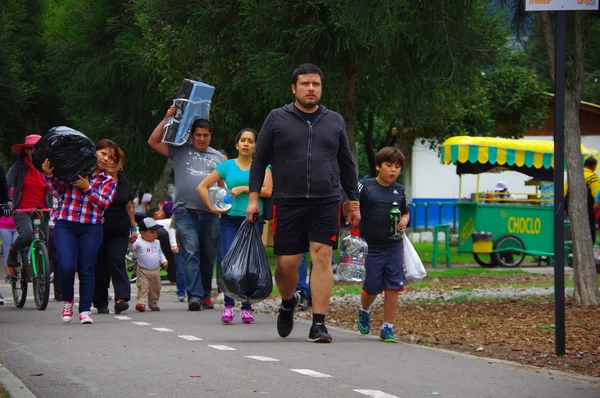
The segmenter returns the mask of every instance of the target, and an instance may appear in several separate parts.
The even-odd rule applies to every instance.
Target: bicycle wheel
[[[38,310],[45,310],[48,304],[49,299],[50,281],[50,274],[49,269],[50,263],[47,249],[45,243],[39,240],[34,243],[34,251],[32,261],[32,268],[35,267],[33,274],[33,284],[35,304]]]
[[[21,308],[24,306],[26,300],[27,294],[27,271],[26,261],[23,261],[23,255],[19,253],[20,259],[20,263],[19,267],[14,268],[14,274],[11,278],[11,285],[14,302],[16,307]],[[25,259],[27,258],[25,255]]]

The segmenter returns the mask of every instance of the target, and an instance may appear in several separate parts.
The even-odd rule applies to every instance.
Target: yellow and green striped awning
[[[485,137],[456,136],[447,139],[442,145],[440,151],[440,160],[442,164],[476,163],[503,166],[531,167],[539,169],[550,169],[554,167],[554,161],[553,157],[554,141],[547,141]],[[598,151],[594,149],[589,149],[581,145],[582,161],[591,156],[598,158]]]

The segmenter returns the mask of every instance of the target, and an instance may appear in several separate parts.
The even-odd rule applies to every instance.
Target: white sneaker
[[[216,300],[214,300],[218,303],[224,303],[224,293],[222,292],[220,292],[216,298]]]
[[[70,300],[72,301],[63,301],[62,320],[64,322],[69,322],[72,320],[74,312],[73,311],[74,304],[74,300]]]
[[[92,313],[89,311],[84,311],[79,314],[79,320],[81,324],[93,324],[93,320],[90,315]]]

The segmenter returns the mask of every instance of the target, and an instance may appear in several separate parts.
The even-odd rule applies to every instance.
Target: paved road
[[[406,344],[385,344],[373,338],[333,329],[334,343],[330,345],[307,343],[308,324],[298,322],[290,338],[282,339],[276,334],[275,317],[258,315],[254,325],[242,325],[237,312],[234,325],[220,325],[220,309],[194,313],[186,311],[186,305],[176,301],[174,296],[163,295],[160,312],[139,313],[128,311],[119,316],[94,314],[95,325],[65,324],[60,320],[61,303],[52,301],[46,311],[37,311],[30,296],[25,308],[17,309],[10,301],[0,308],[0,363],[20,379],[36,397],[149,397],[236,397],[259,396],[284,397],[294,396],[327,397],[429,397],[437,394],[441,397],[600,397],[600,381],[564,375],[557,372],[528,370],[516,365]],[[0,292],[8,296],[8,286],[0,282]],[[163,285],[164,290],[172,294],[172,285]]]

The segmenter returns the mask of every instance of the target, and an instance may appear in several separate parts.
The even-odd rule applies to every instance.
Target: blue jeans
[[[101,224],[87,224],[65,221],[58,221],[54,228],[54,239],[58,263],[58,275],[62,301],[71,301],[74,297],[74,284],[75,274],[77,271],[79,278],[79,291],[80,295],[79,312],[90,311],[95,288],[95,264],[99,248],[103,239],[103,228]]]
[[[307,281],[308,269],[306,259],[306,253],[303,253],[302,255],[300,264],[298,269],[298,273],[299,279],[295,290],[302,292],[305,298],[310,298],[311,294],[309,285]]]
[[[237,232],[245,219],[244,217],[221,215],[220,247],[222,257],[223,259],[229,250]],[[224,300],[225,306],[234,306],[234,299],[225,295]],[[243,302],[241,308],[251,310],[251,303],[247,302]],[[263,224],[259,224],[259,233],[262,233]],[[220,262],[218,262],[218,266],[221,266]]]
[[[218,215],[210,213],[202,213],[178,207],[174,212],[175,223],[180,249],[180,253],[183,264],[185,287],[188,297],[188,302],[192,299],[206,299],[211,297],[212,280],[220,227]]]
[[[175,255],[176,269],[176,280],[177,296],[186,296],[185,274],[184,267],[183,258],[181,251]]]

